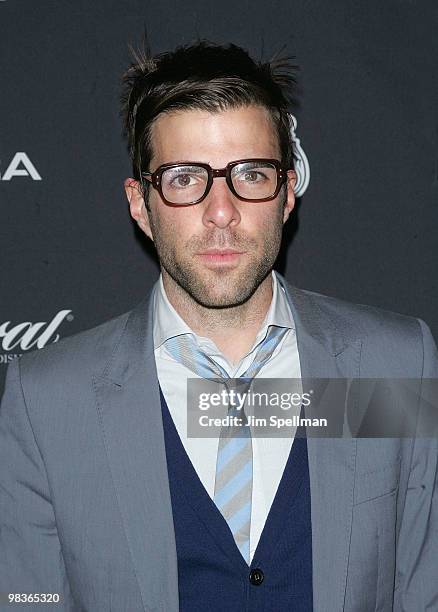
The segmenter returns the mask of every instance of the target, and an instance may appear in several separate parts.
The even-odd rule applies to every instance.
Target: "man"
[[[162,274],[151,295],[131,312],[10,364],[0,419],[0,593],[57,593],[62,597],[57,609],[97,611],[314,611],[322,612],[417,611],[438,609],[437,560],[436,439],[308,438],[296,429],[286,438],[257,438],[248,426],[222,427],[218,438],[187,436],[187,380],[219,377],[226,386],[229,378],[437,378],[438,353],[427,325],[421,320],[348,303],[291,287],[272,269],[279,250],[283,225],[294,208],[294,170],[287,112],[289,91],[294,82],[284,65],[256,64],[241,48],[200,43],[152,58],[139,57],[125,77],[124,111],[134,175],[124,183],[132,217],[156,246]]]

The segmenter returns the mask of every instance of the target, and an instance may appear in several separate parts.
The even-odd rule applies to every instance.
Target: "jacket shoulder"
[[[381,376],[398,377],[418,377],[423,374],[425,355],[425,339],[430,331],[426,324],[420,319],[370,305],[353,303],[307,290],[293,289],[303,302],[308,303],[309,309],[319,321],[319,328],[324,335],[331,334],[344,339],[344,344],[359,343],[360,347],[362,376],[377,377]]]
[[[327,316],[336,322],[337,326],[341,326],[345,329],[355,330],[358,336],[368,336],[384,332],[398,334],[404,336],[413,336],[417,341],[421,333],[420,320],[414,316],[406,315],[393,311],[370,305],[352,302],[305,289],[293,288],[293,291],[301,293],[314,303],[323,316]]]

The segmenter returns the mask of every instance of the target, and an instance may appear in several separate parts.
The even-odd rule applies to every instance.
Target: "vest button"
[[[258,568],[255,568],[250,571],[249,578],[251,584],[255,586],[257,586],[261,585],[264,579],[264,574],[262,570]]]

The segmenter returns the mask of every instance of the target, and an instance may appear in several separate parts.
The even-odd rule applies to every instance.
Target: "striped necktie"
[[[253,463],[251,429],[246,423],[246,418],[243,408],[239,410],[234,406],[228,406],[228,416],[238,416],[242,424],[235,425],[236,419],[230,419],[231,425],[222,426],[219,439],[215,478],[214,501],[217,507],[227,522],[238,548],[246,562],[250,565],[250,533],[253,477]],[[184,334],[168,339],[165,345],[170,354],[187,368],[202,378],[218,378],[228,389],[230,377],[226,371],[209,356],[200,350],[192,334]],[[278,345],[289,329],[270,325],[266,336],[258,347],[253,361],[241,377],[246,387],[242,392],[249,388],[252,380],[269,360]]]

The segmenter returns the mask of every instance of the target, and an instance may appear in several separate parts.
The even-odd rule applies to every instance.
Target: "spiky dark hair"
[[[293,157],[288,114],[288,108],[296,103],[296,74],[298,70],[293,57],[274,57],[270,62],[255,62],[244,49],[233,44],[219,45],[202,40],[194,44],[178,47],[174,51],[162,53],[153,57],[146,42],[139,51],[131,50],[134,61],[123,76],[122,105],[121,111],[130,156],[132,161],[133,177],[141,182],[141,172],[147,170],[153,154],[151,139],[151,128],[154,121],[161,113],[177,110],[199,109],[214,112],[249,105],[264,106],[269,112],[277,131],[283,164],[288,168],[293,168]]]

